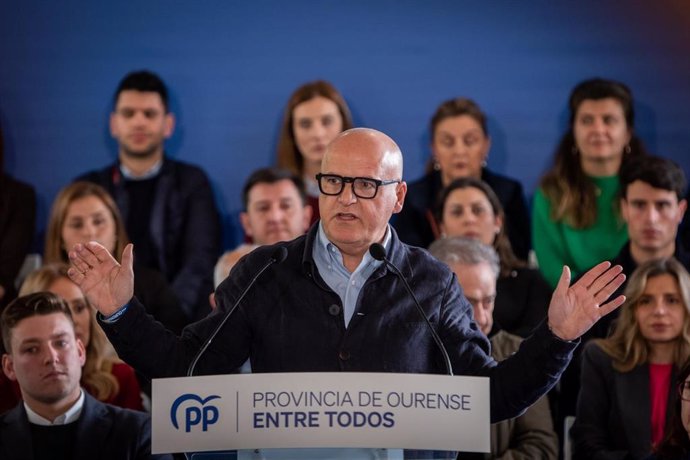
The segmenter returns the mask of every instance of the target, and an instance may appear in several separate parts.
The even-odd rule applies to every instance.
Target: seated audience
[[[15,281],[32,242],[36,215],[36,198],[34,189],[29,185],[14,179],[4,172],[4,148],[2,130],[0,126],[0,310],[16,297]]]
[[[680,263],[672,258],[650,261],[640,265],[632,275],[625,290],[626,298],[611,338],[590,341],[583,352],[581,386],[577,403],[576,419],[571,431],[575,459],[619,458],[642,459],[650,454],[653,446],[661,442],[669,414],[673,411],[677,394],[673,381],[678,370],[690,356],[690,276]]]
[[[354,127],[350,112],[344,98],[332,84],[326,81],[319,80],[307,83],[296,89],[290,97],[285,109],[278,144],[276,166],[284,168],[303,179],[309,204],[313,210],[310,225],[319,219],[318,205],[319,189],[315,176],[320,172],[321,162],[327,146],[340,132]]]
[[[464,237],[474,239],[493,247],[500,257],[500,273],[497,283],[497,295],[495,303],[494,318],[500,329],[526,338],[546,315],[551,295],[551,289],[537,270],[530,268],[514,254],[505,230],[505,214],[500,202],[493,190],[483,181],[469,177],[454,180],[441,191],[435,215],[442,237]]]
[[[677,377],[679,398],[677,400],[663,440],[654,450],[654,452],[647,460],[690,460],[690,359],[684,365],[679,372]]]
[[[75,182],[61,189],[52,206],[46,233],[44,263],[68,262],[67,249],[78,243],[84,243],[90,241],[97,241],[119,256],[129,241],[122,218],[115,203],[108,193],[99,185],[88,182]],[[175,333],[179,333],[188,321],[177,297],[159,272],[135,263],[135,295],[146,303],[148,313]]]
[[[7,460],[34,459],[111,459],[115,460],[161,458],[170,458],[169,455],[151,456],[151,423],[147,414],[102,403],[80,388],[81,370],[87,359],[83,343],[76,336],[71,311],[65,301],[52,293],[40,292],[16,299],[3,311],[0,322],[6,352],[2,358],[3,371],[12,381],[18,381],[24,402],[0,417],[0,458]]]
[[[214,271],[214,287],[218,286],[227,276],[234,264],[244,255],[259,246],[291,240],[305,233],[309,226],[312,214],[312,207],[308,205],[303,180],[287,170],[276,168],[263,168],[251,173],[243,188],[242,195],[244,210],[239,216],[246,236],[250,238],[253,244],[243,244],[231,251],[226,252],[219,260]]]
[[[214,262],[220,252],[220,219],[208,177],[200,167],[173,159],[165,154],[164,143],[173,133],[176,119],[170,109],[166,85],[157,74],[144,70],[129,73],[121,81],[115,93],[110,121],[110,132],[118,144],[118,161],[101,169],[87,173],[76,179],[97,183],[110,193],[121,213],[129,237],[136,247],[138,265],[159,271],[170,285],[189,321],[203,317],[209,312],[207,295],[212,289],[212,273]]]
[[[498,255],[491,247],[472,239],[454,237],[438,239],[428,249],[432,255],[449,266],[456,275],[466,297],[473,307],[474,320],[481,331],[490,337],[492,357],[498,361],[504,360],[518,350],[522,339],[503,330],[496,331],[493,325],[493,312],[497,289],[496,282],[500,272]],[[558,454],[558,439],[553,429],[548,401],[546,397],[542,397],[521,416],[491,425],[491,454],[478,454],[460,453],[458,459],[556,459]]]
[[[632,94],[626,85],[612,80],[594,79],[580,82],[572,91],[569,102],[570,126],[557,147],[552,168],[545,174],[535,195],[532,211],[532,240],[541,273],[553,288],[557,285],[562,265],[568,265],[575,277],[601,261],[613,258],[627,240],[627,232],[619,210],[619,169],[629,160],[645,153],[641,143],[634,133],[634,111]]]
[[[84,389],[98,400],[121,407],[137,410],[143,410],[140,385],[132,368],[115,357],[115,353],[95,318],[95,309],[91,306],[78,286],[71,281],[67,275],[67,266],[62,264],[49,264],[31,273],[22,285],[19,295],[23,296],[44,291],[50,292],[58,296],[66,302],[70,309],[76,336],[84,345],[86,357],[82,372],[81,384]]]
[[[686,269],[690,269],[690,254],[677,243],[678,228],[688,204],[684,198],[686,184],[685,175],[678,165],[670,160],[655,156],[644,155],[630,161],[622,168],[620,174],[621,189],[620,204],[621,216],[626,223],[629,239],[612,262],[622,266],[625,273],[629,278],[639,264],[652,260],[674,256]],[[580,382],[579,351],[576,351],[576,358],[566,370],[561,380],[558,419],[575,414],[575,404]],[[601,319],[584,337],[583,342],[593,338],[607,338],[610,334],[610,330],[619,313],[615,311]],[[622,294],[625,284],[615,293]]]
[[[487,168],[487,163],[491,142],[488,132],[486,116],[473,100],[462,98],[456,98],[444,102],[437,109],[431,120],[430,127],[432,156],[426,175],[419,180],[410,184],[403,209],[393,223],[402,241],[415,246],[426,247],[435,239],[440,236],[433,214],[439,193],[455,179],[468,177],[484,181],[490,186],[497,196],[506,214],[504,222],[505,231],[517,256],[523,260],[527,260],[530,247],[530,219],[522,186],[518,181],[495,173]]]

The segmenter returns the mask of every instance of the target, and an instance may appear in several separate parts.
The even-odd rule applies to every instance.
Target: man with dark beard
[[[107,189],[116,200],[125,221],[129,237],[137,249],[137,263],[158,270],[164,275],[179,298],[190,320],[201,318],[208,312],[207,295],[213,289],[212,281],[213,267],[220,250],[220,222],[209,181],[205,173],[198,167],[168,158],[164,151],[164,141],[173,134],[175,119],[169,108],[167,87],[158,76],[148,71],[137,71],[126,75],[115,92],[113,111],[110,117],[110,132],[118,143],[118,161],[102,170],[91,172],[77,179],[97,183]]]

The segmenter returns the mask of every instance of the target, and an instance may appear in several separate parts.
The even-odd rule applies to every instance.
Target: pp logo
[[[190,401],[198,404],[189,404],[184,410],[184,422],[185,432],[190,432],[193,426],[201,425],[202,431],[206,432],[209,426],[217,422],[219,417],[219,412],[218,408],[212,405],[207,405],[208,402],[221,397],[217,395],[211,395],[204,399],[197,395],[193,394],[184,394],[177,398],[172,405],[170,415],[172,424],[176,429],[180,430],[177,418],[178,409],[184,402]]]

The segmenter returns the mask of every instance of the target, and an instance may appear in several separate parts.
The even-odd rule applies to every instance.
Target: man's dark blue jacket
[[[209,181],[206,175],[199,167],[165,157],[156,183],[155,198],[149,224],[151,243],[156,250],[157,258],[157,268],[167,279],[190,319],[199,319],[208,312],[208,295],[213,289],[213,268],[220,253],[220,220]],[[108,167],[82,175],[76,179],[96,183],[105,188],[115,200],[124,219],[128,219],[129,197],[120,170],[120,165],[116,162]]]
[[[353,318],[346,330],[344,323],[341,299],[323,281],[312,258],[312,251],[317,232],[317,223],[307,234],[283,245],[288,251],[287,259],[281,264],[274,264],[261,276],[199,362],[196,374],[217,374],[233,372],[250,356],[253,372],[355,372],[445,373],[444,363],[427,327],[399,278],[383,264],[373,273],[362,288]],[[511,358],[497,364],[491,357],[489,343],[473,321],[471,306],[465,298],[454,273],[423,250],[402,244],[391,227],[393,234],[387,256],[404,274],[449,353],[455,374],[491,377],[491,420],[496,421],[517,416],[552,387],[568,363],[576,343],[565,342],[552,335],[544,321]],[[101,323],[121,357],[150,378],[185,375],[190,362],[223,315],[231,307],[252,278],[274,253],[276,246],[264,246],[251,253],[240,261],[215,293],[219,308],[212,315],[186,328],[180,338],[165,332],[162,326],[147,318],[143,307],[134,298],[123,316],[115,323]]]
[[[85,392],[84,404],[77,425],[72,457],[79,460],[84,459],[117,460],[172,459],[172,455],[151,455],[151,426],[149,414],[117,407],[100,402]],[[4,460],[30,460],[34,458],[30,425],[23,403],[19,403],[14,409],[0,416],[0,457]]]

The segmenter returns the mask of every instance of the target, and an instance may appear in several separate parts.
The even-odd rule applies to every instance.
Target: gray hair
[[[448,265],[452,264],[473,265],[481,263],[487,263],[497,279],[500,272],[500,265],[499,258],[493,247],[485,245],[478,241],[473,239],[462,237],[448,237],[436,240],[430,245],[428,249],[431,254],[440,261]]]

